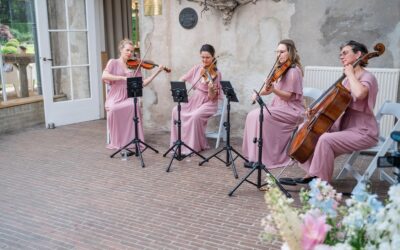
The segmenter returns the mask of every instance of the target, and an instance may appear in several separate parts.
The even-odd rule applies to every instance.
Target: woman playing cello
[[[302,178],[282,178],[281,183],[291,185],[298,183],[309,183],[313,178],[318,177],[326,181],[331,181],[334,168],[334,160],[337,156],[359,150],[365,149],[375,145],[378,140],[378,135],[379,129],[373,111],[377,96],[378,88],[377,81],[374,75],[365,69],[367,62],[358,59],[369,53],[365,45],[355,41],[349,41],[340,46],[340,53],[339,57],[344,67],[343,71],[346,78],[342,82],[343,86],[348,90],[351,96],[349,105],[342,116],[336,121],[328,132],[322,134],[319,138],[314,150],[314,154],[301,166],[308,173]],[[309,116],[316,112],[310,109]]]
[[[270,114],[264,109],[264,121],[262,129],[263,135],[263,146],[262,163],[269,168],[273,168],[286,165],[290,160],[286,153],[285,149],[290,139],[292,133],[298,124],[302,122],[304,110],[302,91],[302,82],[303,76],[301,63],[294,42],[288,38],[279,42],[277,49],[277,67],[274,72],[280,71],[281,74],[276,81],[272,82],[268,79],[264,88],[260,91],[259,95],[268,95],[272,93],[275,95],[271,103],[268,107]],[[244,165],[249,168],[258,158],[257,144],[253,142],[254,138],[258,137],[259,132],[259,109],[255,109],[247,115],[244,133],[242,150],[244,155],[251,162]]]

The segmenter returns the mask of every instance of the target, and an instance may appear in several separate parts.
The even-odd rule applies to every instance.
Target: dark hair
[[[289,55],[289,59],[291,60],[292,64],[297,65],[300,69],[303,75],[303,68],[300,61],[300,57],[297,52],[294,41],[290,39],[283,39],[285,40],[281,40],[278,44],[284,44],[287,48]]]
[[[202,46],[200,50],[200,53],[204,51],[207,52],[209,52],[213,58],[215,54],[215,50],[213,46],[209,44],[205,44],[203,45]]]
[[[348,40],[350,41],[347,41],[340,46],[340,50],[341,50],[346,46],[350,46],[352,49],[353,53],[361,52],[362,56],[368,53],[368,49],[367,48],[364,44],[357,42],[353,40]],[[363,61],[362,61],[358,64],[363,67],[367,66],[368,63],[366,63]]]

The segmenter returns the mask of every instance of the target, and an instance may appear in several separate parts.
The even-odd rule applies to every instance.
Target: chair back
[[[224,95],[223,99],[219,99],[218,102],[218,108],[216,112],[212,117],[219,117],[218,127],[217,131],[213,131],[207,130],[206,133],[206,137],[210,138],[214,138],[216,139],[216,143],[215,148],[219,147],[220,140],[222,137],[225,141],[226,139],[226,132],[223,125],[225,121],[226,112],[227,100],[227,99]]]
[[[315,100],[319,98],[322,95],[323,91],[319,89],[310,87],[307,87],[303,88],[303,96],[311,98]]]

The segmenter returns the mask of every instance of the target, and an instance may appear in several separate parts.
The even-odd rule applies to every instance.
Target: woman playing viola
[[[260,91],[259,95],[269,95],[273,93],[274,96],[268,108],[271,113],[264,109],[264,120],[262,129],[263,139],[262,163],[269,168],[274,168],[286,165],[290,160],[286,152],[286,147],[294,130],[303,120],[304,109],[302,91],[302,83],[303,75],[301,63],[294,42],[288,38],[279,42],[277,49],[277,65],[275,72],[279,71],[290,59],[290,65],[283,74],[276,81],[271,83],[267,80],[264,88]],[[244,165],[251,168],[252,163],[257,161],[258,157],[258,151],[257,144],[253,142],[253,138],[258,138],[259,132],[259,115],[260,109],[255,109],[247,115],[244,133],[242,149],[244,156],[250,161]],[[257,96],[253,95],[253,101]]]
[[[215,69],[215,49],[210,44],[204,44],[200,50],[200,55],[202,63],[193,67],[185,75],[180,78],[181,81],[185,81],[191,84],[194,91],[193,95],[189,97],[188,103],[183,103],[181,107],[182,134],[181,137],[183,142],[193,149],[198,152],[209,148],[205,134],[205,132],[208,120],[212,115],[216,113],[218,106],[218,101],[221,92],[220,88],[221,73]],[[171,137],[170,144],[172,145],[177,139],[177,129],[173,121],[177,119],[177,107],[174,107],[172,112],[171,131]],[[190,153],[188,149],[184,147],[182,149],[182,154],[188,154]]]
[[[141,77],[142,75],[140,69],[138,70],[128,68],[126,63],[132,56],[134,52],[134,47],[132,41],[125,39],[119,43],[120,58],[116,59],[110,59],[102,75],[102,80],[110,86],[105,103],[105,108],[107,112],[107,122],[110,134],[110,144],[106,145],[108,149],[120,149],[134,139],[134,127],[133,123],[134,109],[133,98],[128,98],[127,89],[127,77]],[[147,86],[165,67],[161,65],[150,77],[143,80],[143,86]],[[139,127],[138,136],[144,142],[144,139],[140,107],[137,107],[137,113],[139,118],[138,129]],[[135,71],[137,75],[133,75]]]

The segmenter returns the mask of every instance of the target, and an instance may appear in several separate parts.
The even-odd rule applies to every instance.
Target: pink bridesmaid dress
[[[286,149],[292,134],[295,129],[304,119],[304,109],[302,88],[302,72],[297,66],[289,69],[285,75],[275,84],[275,88],[289,92],[294,93],[288,101],[283,100],[279,96],[275,95],[270,103],[267,107],[271,113],[271,116],[264,107],[263,112],[264,118],[262,130],[263,138],[262,163],[268,168],[275,168],[285,166],[290,160],[287,154]],[[258,162],[258,144],[253,142],[253,139],[259,137],[259,116],[260,108],[250,111],[247,116],[244,131],[242,150],[244,156],[251,162]]]
[[[110,136],[110,142],[106,147],[110,149],[119,149],[121,148],[133,140],[134,136],[134,124],[133,120],[134,114],[134,107],[133,98],[128,98],[127,91],[127,85],[125,80],[120,80],[116,81],[108,81],[110,88],[105,101],[105,106],[107,113],[107,120]],[[126,68],[119,59],[110,59],[105,69],[105,70],[111,74],[121,76],[133,77],[134,71]],[[141,110],[138,101],[137,106],[137,114],[139,119],[138,128],[138,138],[144,141],[144,135],[143,131]],[[139,77],[142,76],[140,70],[135,75]]]
[[[208,96],[208,86],[202,78],[195,86],[193,95],[189,97],[188,103],[181,103],[181,140],[193,149],[198,152],[209,148],[209,146],[205,135],[207,123],[209,118],[216,113],[218,106],[218,100],[221,96],[221,87],[220,85],[221,75],[218,70],[218,75],[214,82],[217,87],[218,98],[214,100],[210,100]],[[202,65],[196,65],[184,75],[183,79],[187,82],[193,85],[201,78],[201,71],[203,67]],[[172,146],[178,138],[177,126],[173,122],[178,118],[177,107],[174,107],[172,111],[171,130],[171,134],[170,145]],[[190,152],[186,147],[182,147],[182,154],[189,154]]]

